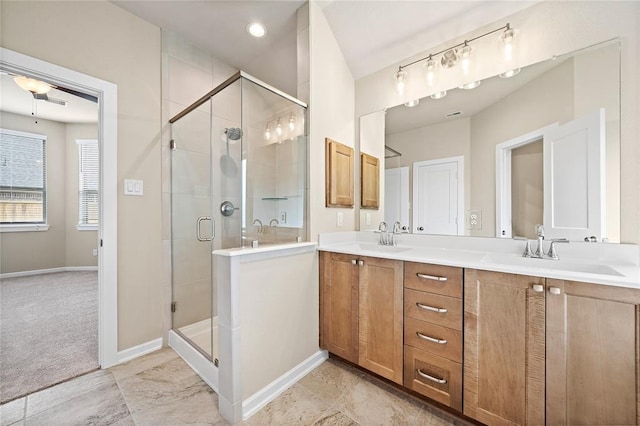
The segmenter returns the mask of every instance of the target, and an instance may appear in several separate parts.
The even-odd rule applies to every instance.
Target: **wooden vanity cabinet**
[[[345,359],[354,363],[358,363],[358,309],[359,299],[358,295],[359,273],[357,262],[358,256],[320,251],[320,346]]]
[[[403,334],[402,316],[403,306],[403,261],[350,255],[320,251],[320,346],[332,353],[359,365],[381,376],[400,384],[402,383],[402,350]]]
[[[633,425],[640,423],[638,389],[640,364],[638,347],[640,338],[640,290],[570,281],[546,279],[546,337],[547,341],[546,360],[546,420],[549,425]]]
[[[462,269],[452,267],[410,262],[405,262],[404,284],[405,288],[404,307],[404,386],[412,390],[457,410],[462,412],[462,359],[463,355],[462,342]]]
[[[464,414],[486,424],[545,425],[545,278],[465,269],[464,288]]]

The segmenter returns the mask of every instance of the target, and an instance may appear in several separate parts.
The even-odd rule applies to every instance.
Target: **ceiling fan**
[[[97,97],[65,87],[51,84],[29,77],[9,72],[5,70],[0,70],[0,73],[13,77],[14,82],[21,88],[31,93],[35,100],[42,100],[51,103],[63,106],[67,106],[68,102],[61,99],[50,97],[47,94],[52,88],[82,98],[91,102],[97,103],[98,101]]]

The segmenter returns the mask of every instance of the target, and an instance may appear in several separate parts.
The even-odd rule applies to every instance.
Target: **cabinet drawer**
[[[462,412],[462,365],[454,361],[431,354],[409,346],[405,346],[404,367],[404,386],[411,389],[416,392],[457,410]]]
[[[410,289],[406,289],[404,297],[404,316],[429,322],[457,330],[462,330],[462,300],[432,293],[418,291]]]
[[[452,360],[458,362],[462,362],[462,332],[423,321],[416,320],[411,318],[405,318],[404,325],[404,340],[405,344]]]
[[[410,262],[405,262],[404,282],[406,287],[421,291],[439,294],[452,297],[462,298],[462,268]]]

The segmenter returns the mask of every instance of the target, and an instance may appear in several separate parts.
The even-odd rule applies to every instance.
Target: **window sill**
[[[6,224],[4,225],[0,225],[0,233],[11,232],[34,232],[49,231],[49,224],[18,224],[14,225]]]
[[[97,231],[98,229],[98,225],[96,225],[90,224],[92,225],[88,225],[84,224],[86,225],[76,225],[77,230],[80,231]]]

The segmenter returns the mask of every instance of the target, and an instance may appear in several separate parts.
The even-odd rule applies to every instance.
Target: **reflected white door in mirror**
[[[463,179],[464,163],[464,157],[460,156],[413,163],[413,217],[412,232],[422,234],[463,235],[464,193]]]
[[[566,238],[580,241],[586,236],[595,236],[599,241],[606,237],[606,208],[604,192],[605,182],[605,117],[604,109],[599,109],[562,125],[554,124],[496,145],[496,236],[500,238],[511,238],[515,236],[530,237],[531,224],[541,219],[549,238]],[[537,165],[541,170],[522,169],[521,165],[516,166],[514,153],[523,147],[531,146],[542,140],[542,163]],[[538,172],[544,179],[540,188],[525,180]],[[539,192],[541,202],[533,202],[536,198],[529,194],[521,198],[523,192]],[[527,200],[524,204],[519,202],[520,198]],[[529,160],[528,165],[535,164]]]

